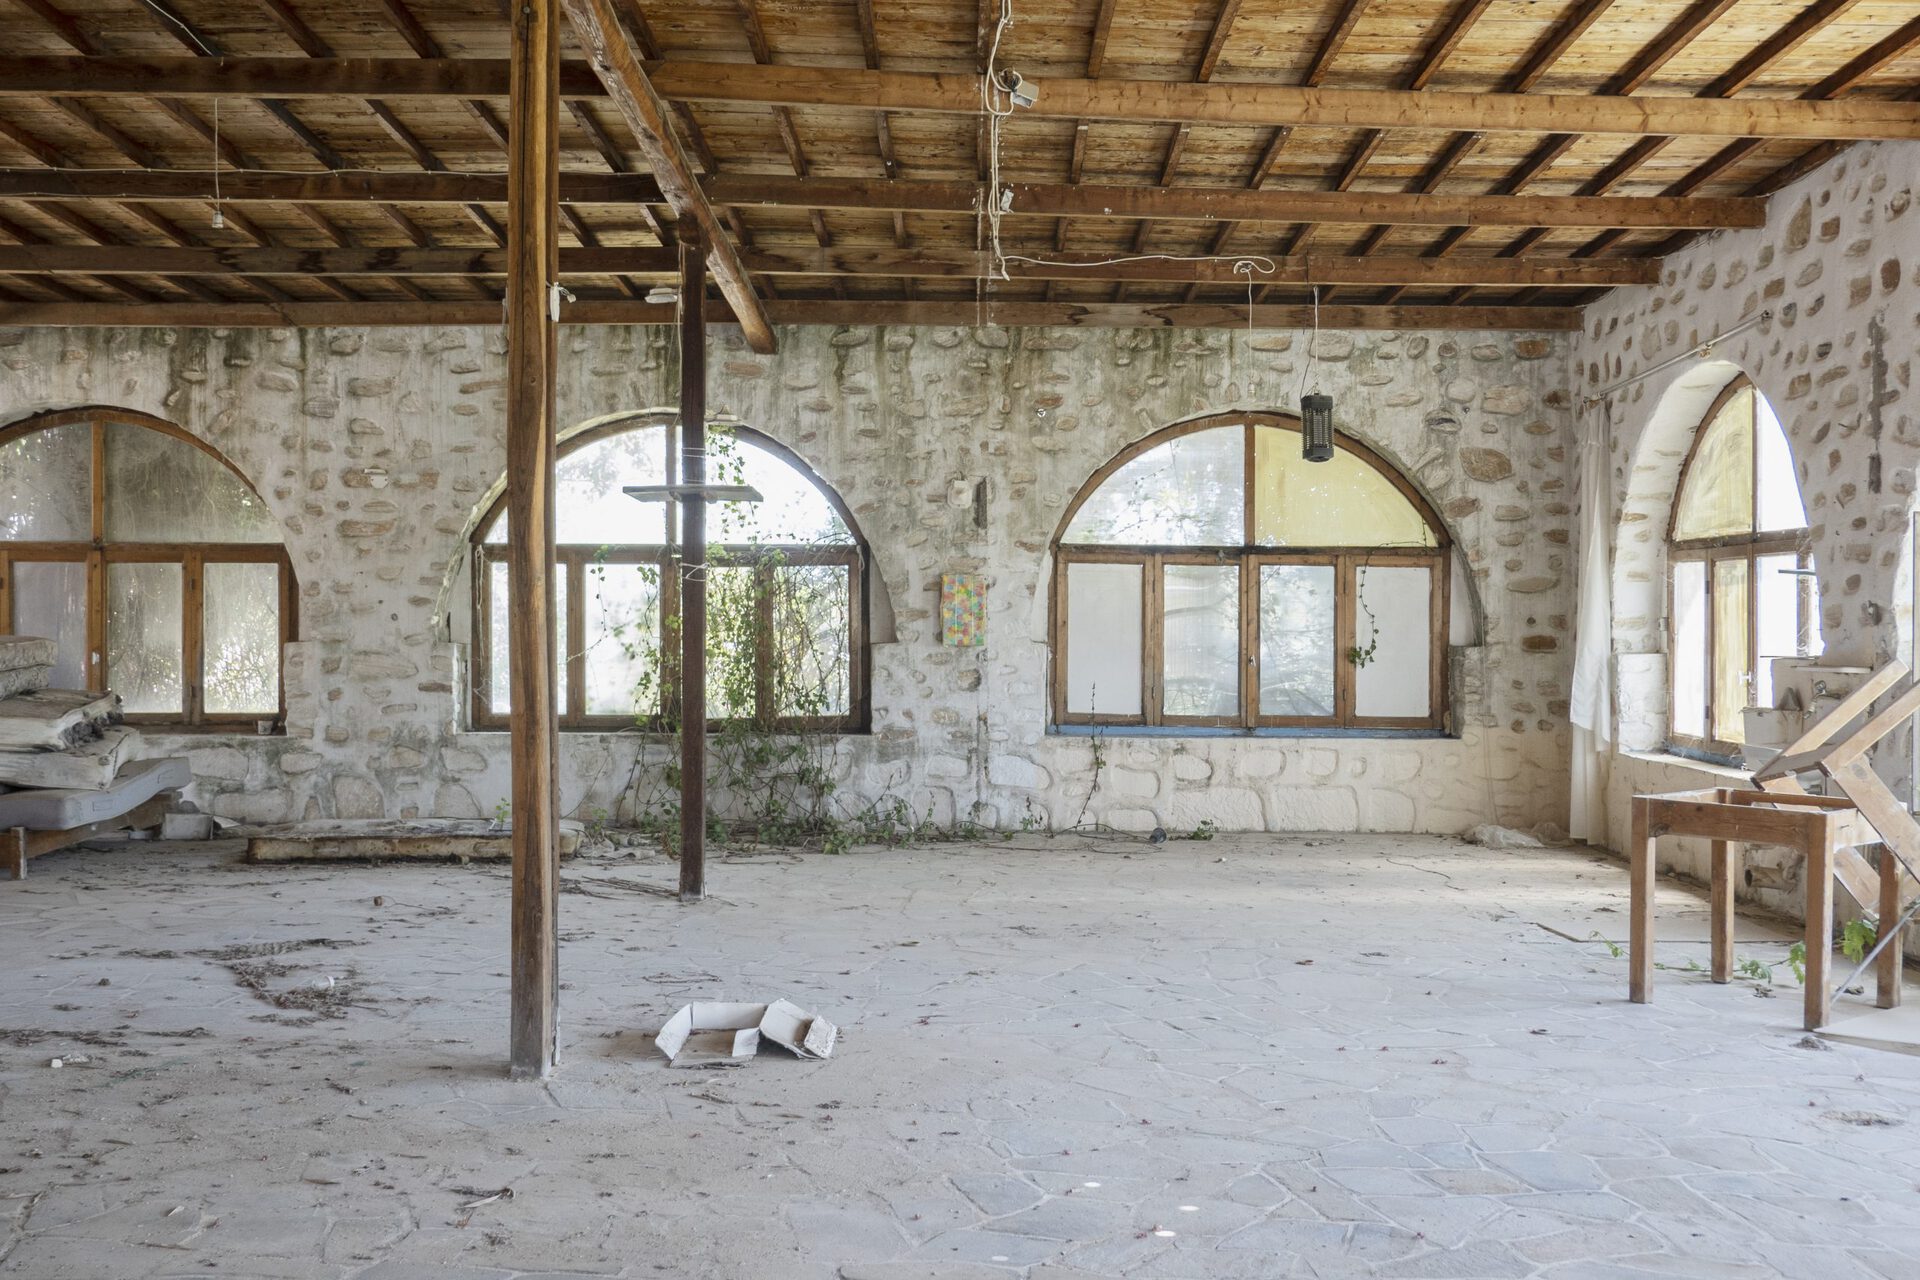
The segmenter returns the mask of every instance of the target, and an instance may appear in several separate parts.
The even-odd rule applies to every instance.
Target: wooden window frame
[[[1186,728],[1235,731],[1317,729],[1444,731],[1448,730],[1447,650],[1451,597],[1451,540],[1436,513],[1399,471],[1361,443],[1340,433],[1335,443],[1384,475],[1421,515],[1437,540],[1434,548],[1285,547],[1254,543],[1254,444],[1256,427],[1300,430],[1298,418],[1275,413],[1221,414],[1175,425],[1137,441],[1094,472],[1067,509],[1052,544],[1054,567],[1049,599],[1050,697],[1053,727]],[[1233,426],[1245,427],[1241,544],[1230,546],[1122,545],[1071,544],[1063,541],[1074,518],[1095,492],[1127,463],[1170,440],[1195,432]],[[1328,565],[1335,569],[1334,713],[1327,716],[1270,716],[1259,713],[1259,579],[1261,567],[1279,564]],[[1238,712],[1231,717],[1178,717],[1165,714],[1164,574],[1168,564],[1229,564],[1239,567]],[[1073,564],[1138,564],[1142,570],[1141,714],[1134,715],[1076,712],[1067,709],[1069,627],[1066,585]],[[1424,716],[1386,717],[1357,715],[1357,671],[1347,654],[1355,646],[1358,574],[1367,566],[1427,567],[1430,577],[1429,707]]]
[[[1716,736],[1714,663],[1718,642],[1715,604],[1715,565],[1730,560],[1745,560],[1747,571],[1747,651],[1745,665],[1749,704],[1758,674],[1760,635],[1757,560],[1763,557],[1792,555],[1800,571],[1812,571],[1813,562],[1806,529],[1759,532],[1760,476],[1758,438],[1761,391],[1743,374],[1728,382],[1699,420],[1679,474],[1667,527],[1666,614],[1668,745],[1679,749],[1727,759],[1739,759],[1744,745]],[[1754,436],[1750,528],[1744,533],[1685,539],[1676,536],[1679,518],[1700,446],[1720,414],[1742,391],[1753,390],[1754,415],[1749,427]],[[1691,562],[1704,564],[1704,591],[1705,679],[1702,736],[1677,732],[1677,639],[1674,629],[1677,565]],[[1816,597],[1805,576],[1797,593],[1797,648],[1809,648]]]
[[[677,629],[680,557],[676,541],[677,503],[666,503],[667,542],[608,545],[562,544],[556,548],[556,565],[567,581],[567,610],[556,624],[556,651],[567,663],[566,691],[557,714],[560,730],[575,732],[670,732],[680,717]],[[866,542],[840,496],[792,451],[762,433],[729,421],[710,425],[768,451],[808,481],[834,509],[854,541],[844,544],[709,544],[709,564],[714,567],[753,567],[758,587],[758,608],[769,614],[773,606],[772,575],[781,567],[840,566],[848,576],[848,711],[840,716],[781,716],[773,708],[779,652],[765,649],[754,654],[756,709],[750,721],[775,732],[859,733],[870,726],[870,679],[868,653],[869,559]],[[590,569],[599,564],[655,564],[659,573],[660,708],[651,715],[589,713],[586,709],[586,602]],[[508,544],[484,541],[505,508],[503,493],[476,524],[470,548],[472,614],[469,717],[473,729],[494,731],[507,729],[512,715],[492,708],[491,565],[504,562]],[[631,430],[661,429],[669,484],[677,473],[677,422],[652,415],[635,415],[596,425],[561,444],[560,457]],[[727,718],[709,716],[709,732],[726,726]]]
[[[106,440],[109,424],[123,424],[156,431],[194,447],[221,464],[258,497],[258,491],[238,468],[216,449],[176,425],[147,414],[105,406],[91,406],[36,415],[0,428],[0,447],[38,432],[64,426],[87,425],[92,433],[90,539],[86,541],[0,541],[0,634],[13,634],[13,569],[16,564],[61,562],[86,564],[86,659],[88,688],[110,688],[113,656],[107,650],[109,602],[107,587],[108,565],[120,563],[174,563],[181,566],[182,614],[182,706],[179,712],[126,714],[127,723],[156,727],[221,730],[250,729],[267,717],[284,724],[286,704],[285,647],[298,639],[298,588],[285,543],[161,542],[110,541],[106,536],[107,475]],[[205,710],[204,569],[209,563],[264,563],[278,566],[279,648],[277,667],[277,705],[271,712],[209,713]]]

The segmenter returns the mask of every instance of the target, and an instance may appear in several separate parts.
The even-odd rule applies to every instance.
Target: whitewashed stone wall
[[[1580,396],[1697,347],[1707,339],[1769,309],[1774,318],[1614,396],[1611,449],[1616,508],[1613,631],[1622,755],[1613,771],[1608,811],[1616,845],[1625,839],[1633,793],[1723,784],[1735,774],[1659,756],[1666,735],[1664,541],[1678,470],[1701,414],[1728,379],[1744,371],[1771,401],[1789,437],[1808,512],[1827,654],[1837,661],[1867,664],[1906,654],[1907,532],[1920,456],[1920,409],[1911,384],[1920,345],[1920,211],[1913,208],[1920,167],[1920,143],[1860,145],[1772,198],[1765,227],[1714,235],[1669,258],[1662,285],[1616,290],[1589,309],[1573,354]],[[1706,874],[1704,850],[1670,840],[1662,845],[1662,864],[1696,875]],[[1801,911],[1802,889],[1755,895],[1778,909]],[[1883,759],[1881,768],[1904,767],[1904,739]],[[1581,431],[1600,430],[1601,411],[1580,413]]]
[[[873,649],[873,731],[836,742],[844,795],[862,799],[898,794],[918,811],[1012,826],[1029,814],[1060,824],[1079,817],[1093,779],[1091,742],[1046,733],[1048,545],[1075,490],[1122,446],[1176,420],[1237,408],[1282,408],[1295,400],[1306,335],[1124,330],[798,328],[783,331],[779,356],[754,356],[730,329],[714,334],[712,406],[789,444],[846,498],[873,550],[875,577],[894,606],[898,641]],[[458,569],[479,510],[501,474],[505,363],[499,330],[455,328],[315,331],[0,330],[0,422],[78,404],[120,405],[164,416],[211,442],[251,478],[282,522],[300,583],[302,640],[288,652],[289,725],[285,738],[155,736],[194,758],[199,798],[214,811],[245,819],[487,814],[508,791],[504,735],[462,731],[467,702]],[[1564,822],[1572,558],[1568,334],[1331,333],[1317,339],[1309,380],[1336,397],[1339,424],[1402,468],[1446,517],[1472,578],[1454,681],[1463,733],[1454,739],[1111,737],[1088,817],[1120,826],[1456,831],[1479,822]],[[562,331],[561,420],[575,430],[605,416],[671,404],[677,364],[666,329],[582,328]],[[615,812],[642,742],[634,735],[567,735],[563,749],[564,808]],[[937,633],[937,580],[948,570],[989,576],[989,645],[980,651],[943,649]],[[984,478],[990,502],[984,529],[948,493]]]

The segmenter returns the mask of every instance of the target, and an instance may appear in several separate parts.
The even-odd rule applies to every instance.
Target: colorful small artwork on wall
[[[940,606],[943,645],[955,647],[980,647],[986,643],[986,582],[983,574],[947,573],[941,577]]]

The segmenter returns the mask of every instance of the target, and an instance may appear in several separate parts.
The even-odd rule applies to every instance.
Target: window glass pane
[[[1075,544],[1239,546],[1244,542],[1244,428],[1236,425],[1199,431],[1170,440],[1127,462],[1090,495],[1072,520],[1064,541]]]
[[[91,491],[92,427],[88,424],[71,424],[32,432],[0,448],[0,541],[87,541],[91,539]]]
[[[1239,570],[1237,565],[1166,565],[1163,574],[1163,715],[1170,717],[1239,717]]]
[[[849,661],[850,581],[846,565],[787,565],[774,570],[774,628],[780,642],[781,661],[775,673],[777,710],[779,715],[804,717],[845,716],[850,710],[850,665]]]
[[[1066,567],[1066,708],[1069,713],[1133,717],[1142,715],[1141,692],[1143,656],[1142,623],[1144,568],[1139,564],[1070,563]]]
[[[511,711],[510,681],[508,567],[504,560],[490,564],[488,614],[490,653],[489,689],[491,709],[499,715]],[[556,714],[566,716],[569,684],[567,665],[563,657],[569,652],[566,628],[568,584],[564,566],[556,566],[554,577],[556,620],[555,638],[561,660],[557,661]]]
[[[1270,565],[1262,565],[1259,572],[1259,714],[1266,716],[1332,716],[1335,709],[1335,568],[1330,565]]]
[[[1259,426],[1255,435],[1255,541],[1264,545],[1316,547],[1389,546],[1436,547],[1436,536],[1417,508],[1386,476],[1359,456],[1339,448],[1327,463],[1309,463],[1302,457],[1299,431]]]
[[[1756,416],[1755,464],[1757,479],[1756,528],[1763,532],[1802,529],[1807,522],[1788,439],[1776,415],[1764,397],[1756,396]]]
[[[751,718],[757,712],[755,654],[764,629],[760,622],[759,597],[753,567],[709,565],[706,571],[708,612],[707,661],[707,711],[709,719]]]
[[[660,705],[661,655],[660,593],[661,567],[657,564],[592,564],[586,567],[585,712],[590,715],[629,715],[644,718],[658,713]]]
[[[245,481],[208,453],[176,437],[135,424],[109,423],[106,430],[105,533],[110,541],[167,543],[178,542],[275,543],[282,541],[279,523]]]
[[[1373,648],[1371,659],[1356,671],[1355,714],[1361,717],[1427,718],[1430,714],[1430,684],[1432,648],[1431,603],[1432,574],[1428,567],[1363,565],[1356,569],[1355,642],[1360,649]]]
[[[760,503],[716,503],[709,509],[708,538],[715,543],[811,544],[852,542],[848,529],[824,494],[806,476],[769,450],[727,431],[710,432],[708,479],[713,484],[749,484],[763,496]]]
[[[107,687],[121,696],[126,713],[183,713],[184,707],[182,632],[183,607],[182,566],[178,563],[122,563],[107,564]]]
[[[1753,419],[1755,395],[1749,387],[1733,396],[1703,432],[1685,478],[1685,487],[1678,500],[1675,535],[1679,540],[1750,532],[1753,525],[1754,442]]]
[[[85,690],[94,684],[88,677],[86,617],[86,565],[81,562],[15,562],[12,569],[13,611],[10,628],[14,634],[37,636],[55,641],[57,658],[49,679],[51,688]]]
[[[1673,592],[1671,628],[1672,634],[1672,672],[1673,734],[1696,738],[1706,737],[1706,569],[1703,560],[1675,561],[1672,570]]]
[[[1744,711],[1749,699],[1749,632],[1748,563],[1743,559],[1726,559],[1713,562],[1712,604],[1713,624],[1712,684],[1713,737],[1728,743],[1744,743]]]
[[[566,453],[556,465],[556,536],[558,543],[591,546],[632,544],[657,545],[665,541],[665,503],[639,502],[621,492],[624,486],[666,483],[665,461],[668,432],[665,426],[647,426],[624,431]],[[508,540],[506,512],[504,506],[483,540],[502,545]]]
[[[209,714],[276,714],[279,708],[280,654],[280,566],[269,563],[209,563],[204,566],[203,612],[204,666],[204,711]]]
[[[1755,562],[1755,620],[1759,659],[1754,675],[1754,706],[1773,707],[1772,658],[1807,656],[1809,647],[1800,627],[1802,579],[1798,571],[1798,556],[1794,554],[1758,556]]]

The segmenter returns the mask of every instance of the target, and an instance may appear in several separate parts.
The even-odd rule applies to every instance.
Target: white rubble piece
[[[216,822],[212,815],[197,813],[171,813],[163,816],[160,831],[160,839],[167,841],[202,841],[212,839],[216,833]]]
[[[1481,824],[1467,831],[1463,838],[1469,843],[1492,849],[1538,849],[1545,847],[1545,842],[1538,836],[1528,832],[1493,824]]]
[[[44,788],[78,790],[102,790],[114,782],[123,766],[138,750],[142,737],[137,729],[121,725],[107,728],[96,738],[61,751],[25,751],[0,749],[0,783],[19,788]]]
[[[661,1027],[655,1042],[673,1067],[736,1066],[755,1056],[763,1039],[779,1045],[800,1058],[821,1059],[829,1057],[837,1040],[837,1026],[783,999],[764,1004],[719,1002],[700,1002],[682,1007]]]
[[[20,693],[0,701],[0,750],[27,750],[60,751],[98,737],[102,731],[122,720],[120,695],[110,692],[101,693],[73,690],[40,689]]]
[[[0,636],[0,672],[34,668],[50,668],[56,660],[56,648],[54,640],[33,636],[15,635],[11,636]]]

